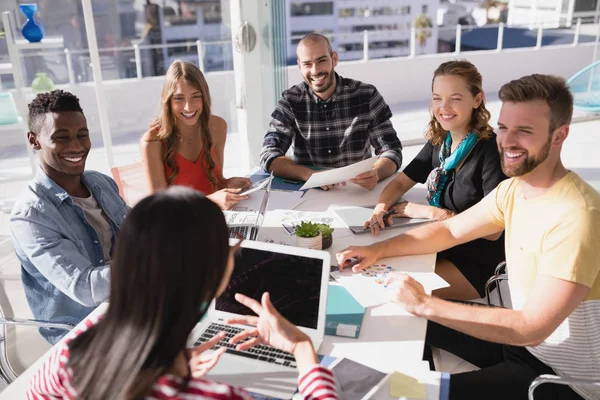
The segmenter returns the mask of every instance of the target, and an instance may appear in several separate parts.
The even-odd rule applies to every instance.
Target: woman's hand
[[[364,223],[363,229],[370,229],[373,234],[377,235],[381,229],[392,224],[392,218],[387,214],[386,203],[378,203],[374,209],[373,214],[369,220]]]
[[[222,189],[211,194],[206,196],[208,198],[214,202],[222,208],[220,209],[226,210],[231,208],[237,203],[248,198],[248,196],[239,195],[242,189],[240,188],[235,189],[225,188],[227,189]]]
[[[304,373],[313,365],[319,362],[310,338],[282,316],[278,312],[272,304],[268,293],[263,293],[261,303],[253,299],[238,293],[234,296],[238,302],[252,309],[258,316],[248,316],[230,319],[225,322],[231,324],[245,324],[257,326],[254,328],[250,328],[236,335],[229,341],[233,344],[237,344],[236,349],[244,350],[263,343],[268,344],[277,349],[293,354],[300,374]]]
[[[244,350],[263,343],[266,343],[280,350],[290,353],[294,353],[297,345],[303,342],[310,341],[309,337],[298,329],[297,327],[281,316],[270,301],[270,297],[268,293],[264,293],[260,303],[254,299],[238,293],[235,297],[237,301],[253,310],[259,317],[249,316],[229,319],[225,322],[228,324],[244,324],[257,326],[254,328],[250,328],[236,335],[231,340],[231,344],[239,344],[242,340],[249,339],[237,346],[238,350]]]
[[[225,332],[220,332],[208,341],[200,345],[188,350],[190,371],[193,378],[200,378],[206,375],[216,364],[222,354],[226,351],[226,347],[222,347],[208,355],[203,353],[211,349],[221,340],[225,337]]]
[[[241,177],[232,177],[230,178],[221,180],[221,187],[226,188],[239,188],[244,189],[249,187],[253,184],[249,178]]]
[[[440,209],[432,206],[409,202],[405,202],[403,203],[397,204],[389,209],[390,217],[391,218],[397,217],[414,218],[435,219],[435,212]]]

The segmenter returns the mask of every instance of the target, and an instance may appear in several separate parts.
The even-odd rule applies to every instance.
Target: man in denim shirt
[[[39,151],[40,167],[35,178],[21,194],[11,214],[10,225],[17,256],[22,266],[22,279],[28,303],[36,319],[62,323],[77,324],[108,297],[110,284],[110,258],[121,225],[129,209],[119,195],[118,188],[112,179],[98,172],[84,170],[86,159],[91,147],[87,123],[77,97],[60,89],[47,93],[39,94],[29,105],[29,125],[28,140],[34,150]],[[66,332],[61,330],[41,328],[40,333],[51,343],[56,343]]]

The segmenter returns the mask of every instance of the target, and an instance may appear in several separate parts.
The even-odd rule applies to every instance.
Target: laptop
[[[229,283],[224,293],[211,303],[206,316],[194,329],[190,337],[194,345],[199,345],[223,330],[227,332],[227,336],[215,348],[222,346],[227,348],[227,352],[223,354],[215,367],[209,372],[208,377],[213,380],[244,388],[252,393],[282,399],[290,399],[297,389],[298,373],[293,355],[275,349],[264,344],[241,352],[228,342],[229,338],[249,327],[241,325],[225,325],[225,319],[242,315],[255,315],[252,311],[236,301],[234,297],[235,293],[241,293],[260,301],[263,293],[268,291],[275,306],[281,314],[310,337],[315,349],[319,348],[325,331],[327,295],[330,264],[330,256],[327,252],[253,241],[243,241],[240,251],[236,256],[234,269]],[[231,239],[231,246],[238,241]]]
[[[224,212],[229,231],[229,238],[241,238],[251,240],[256,240],[263,222],[265,213],[267,208],[273,179],[273,173],[267,178],[266,188],[264,191],[261,205],[258,211],[226,210]],[[252,193],[255,189],[250,189],[245,193]]]
[[[375,205],[369,206],[335,208],[334,210],[354,234],[371,233],[370,229],[364,229],[364,223],[371,218]],[[382,229],[383,231],[415,225],[431,222],[433,220],[425,219],[395,217],[393,220],[393,224]],[[406,202],[406,200],[401,199],[398,203]]]

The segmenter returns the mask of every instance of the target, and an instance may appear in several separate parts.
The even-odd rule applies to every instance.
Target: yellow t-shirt
[[[512,304],[515,309],[523,309],[538,274],[586,285],[591,289],[584,300],[555,331],[540,346],[528,347],[529,351],[552,368],[560,375],[573,378],[591,379],[600,377],[600,278],[600,194],[573,172],[569,172],[541,196],[533,199],[524,199],[518,178],[505,180],[492,192],[482,200],[489,214],[491,222],[505,229],[505,246],[508,278]],[[599,398],[600,390],[573,388],[585,398]]]

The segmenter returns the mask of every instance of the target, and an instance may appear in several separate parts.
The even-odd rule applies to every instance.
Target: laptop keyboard
[[[229,237],[232,238],[237,238],[240,236],[244,238],[247,238],[248,232],[250,228],[249,226],[238,226],[236,227],[229,227]]]
[[[194,345],[197,346],[209,340],[221,331],[225,331],[226,335],[214,348],[215,350],[221,347],[225,347],[227,353],[267,362],[292,368],[296,368],[296,363],[292,354],[279,350],[267,345],[259,345],[243,351],[235,349],[236,345],[229,343],[229,340],[235,335],[243,331],[243,329],[226,325],[215,323],[211,323]]]

